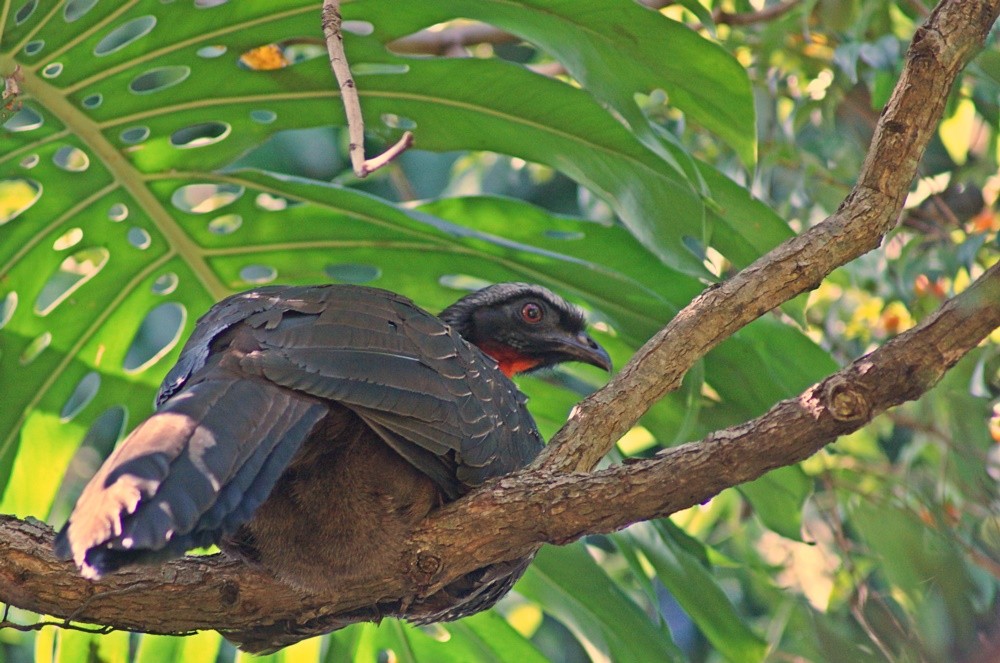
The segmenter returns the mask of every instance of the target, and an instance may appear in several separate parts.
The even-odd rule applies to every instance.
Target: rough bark
[[[994,266],[966,291],[915,328],[759,418],[642,460],[591,473],[597,462],[652,403],[679,385],[684,373],[708,351],[747,323],[818,283],[835,268],[872,249],[895,224],[918,163],[958,73],[978,49],[1000,12],[1000,0],[943,0],[914,37],[895,93],[883,112],[857,185],[832,217],[777,248],[724,283],[704,292],[646,344],[608,386],[583,402],[540,459],[528,470],[503,479],[434,513],[412,539],[411,552],[394,576],[360,587],[344,587],[338,596],[304,596],[225,557],[187,558],[157,567],[125,570],[95,584],[79,578],[70,564],[56,561],[50,553],[52,531],[44,524],[0,516],[0,601],[57,617],[126,629],[170,634],[215,628],[256,649],[281,645],[348,623],[394,613],[409,597],[423,595],[472,569],[525,554],[542,542],[565,543],[591,532],[608,532],[704,501],[724,489],[809,456],[840,435],[858,429],[881,411],[922,394],[956,361],[1000,325],[1000,266]]]

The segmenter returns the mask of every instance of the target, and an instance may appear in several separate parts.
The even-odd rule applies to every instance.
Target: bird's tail
[[[62,559],[73,559],[84,577],[97,578],[126,564],[161,560],[183,555],[186,550],[214,543],[246,521],[267,496],[296,451],[329,410],[319,401],[261,381],[227,377],[208,377],[188,386],[163,404],[154,415],[138,426],[106,461],[86,487],[68,521],[55,539],[55,552]]]

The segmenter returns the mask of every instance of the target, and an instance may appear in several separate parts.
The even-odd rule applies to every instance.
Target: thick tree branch
[[[412,538],[412,551],[394,575],[343,588],[337,596],[302,596],[260,573],[222,557],[188,558],[157,567],[126,570],[93,584],[77,576],[71,564],[56,561],[50,553],[52,531],[43,524],[0,516],[0,601],[59,617],[128,629],[171,633],[216,628],[255,648],[284,644],[349,623],[400,613],[411,598],[423,596],[468,571],[530,552],[541,542],[565,543],[589,532],[607,532],[701,502],[725,488],[755,478],[770,469],[800,461],[840,435],[858,428],[885,409],[924,393],[954,362],[1000,324],[1000,267],[996,266],[921,325],[754,421],[713,434],[705,440],[662,452],[657,457],[585,474],[654,401],[675,387],[694,362],[739,328],[797,294],[815,286],[828,272],[876,246],[893,226],[921,156],[959,71],[980,45],[1000,11],[1000,0],[943,0],[914,38],[899,85],[884,111],[858,184],[836,213],[820,225],[787,242],[723,284],[704,292],[643,348],[608,387],[585,401],[536,465],[435,512]]]

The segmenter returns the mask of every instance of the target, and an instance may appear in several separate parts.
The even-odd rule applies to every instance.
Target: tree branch
[[[466,54],[465,47],[477,44],[501,44],[519,41],[517,36],[485,23],[472,23],[442,30],[424,30],[390,42],[387,46],[391,51],[400,54],[452,56],[461,56]]]
[[[737,25],[738,26],[748,25],[775,20],[797,6],[801,0],[787,0],[786,2],[770,6],[758,11],[742,13],[728,12],[717,9],[714,13],[713,18],[717,24]]]
[[[787,241],[724,282],[698,296],[642,347],[606,387],[587,398],[546,449],[542,461],[549,469],[590,470],[657,400],[678,387],[687,371],[708,352],[745,325],[801,293],[815,288],[834,269],[877,247],[896,222],[925,147],[934,132],[950,90],[960,71],[979,49],[1000,11],[1000,0],[965,2],[944,0],[913,37],[902,74],[880,118],[857,184],[833,215],[798,236]]]
[[[357,176],[362,178],[389,163],[413,144],[413,134],[407,130],[396,143],[383,153],[371,159],[366,159],[364,149],[364,122],[355,82],[351,74],[344,47],[341,28],[342,18],[339,10],[340,0],[324,0],[322,11],[322,26],[332,69],[338,82],[344,106],[350,141],[349,152],[354,172]]]
[[[201,629],[218,629],[255,649],[279,646],[350,623],[404,613],[411,599],[429,594],[468,571],[529,553],[541,542],[564,543],[591,532],[607,532],[704,501],[724,489],[807,457],[841,434],[858,429],[879,412],[923,393],[954,363],[1000,324],[1000,266],[994,266],[969,288],[915,328],[759,418],[642,460],[586,474],[652,403],[677,385],[694,362],[739,328],[797,294],[811,288],[836,267],[877,246],[896,220],[922,153],[959,71],[978,49],[1000,11],[1000,0],[944,0],[914,37],[900,81],[881,118],[858,183],[837,212],[821,224],[787,242],[724,283],[703,293],[651,340],[607,387],[583,402],[541,458],[529,469],[494,483],[432,514],[411,540],[411,552],[393,575],[343,587],[337,596],[302,595],[266,575],[222,556],[190,557],[153,568],[126,569],[94,584],[79,577],[70,563],[59,562],[50,554],[52,531],[41,523],[0,516],[0,600],[23,608],[76,621],[158,633],[185,633]]]

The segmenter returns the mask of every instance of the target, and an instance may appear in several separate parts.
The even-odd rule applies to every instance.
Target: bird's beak
[[[580,332],[579,334],[560,337],[557,341],[559,351],[571,359],[596,366],[611,373],[612,367],[612,361],[607,351],[585,332]]]

